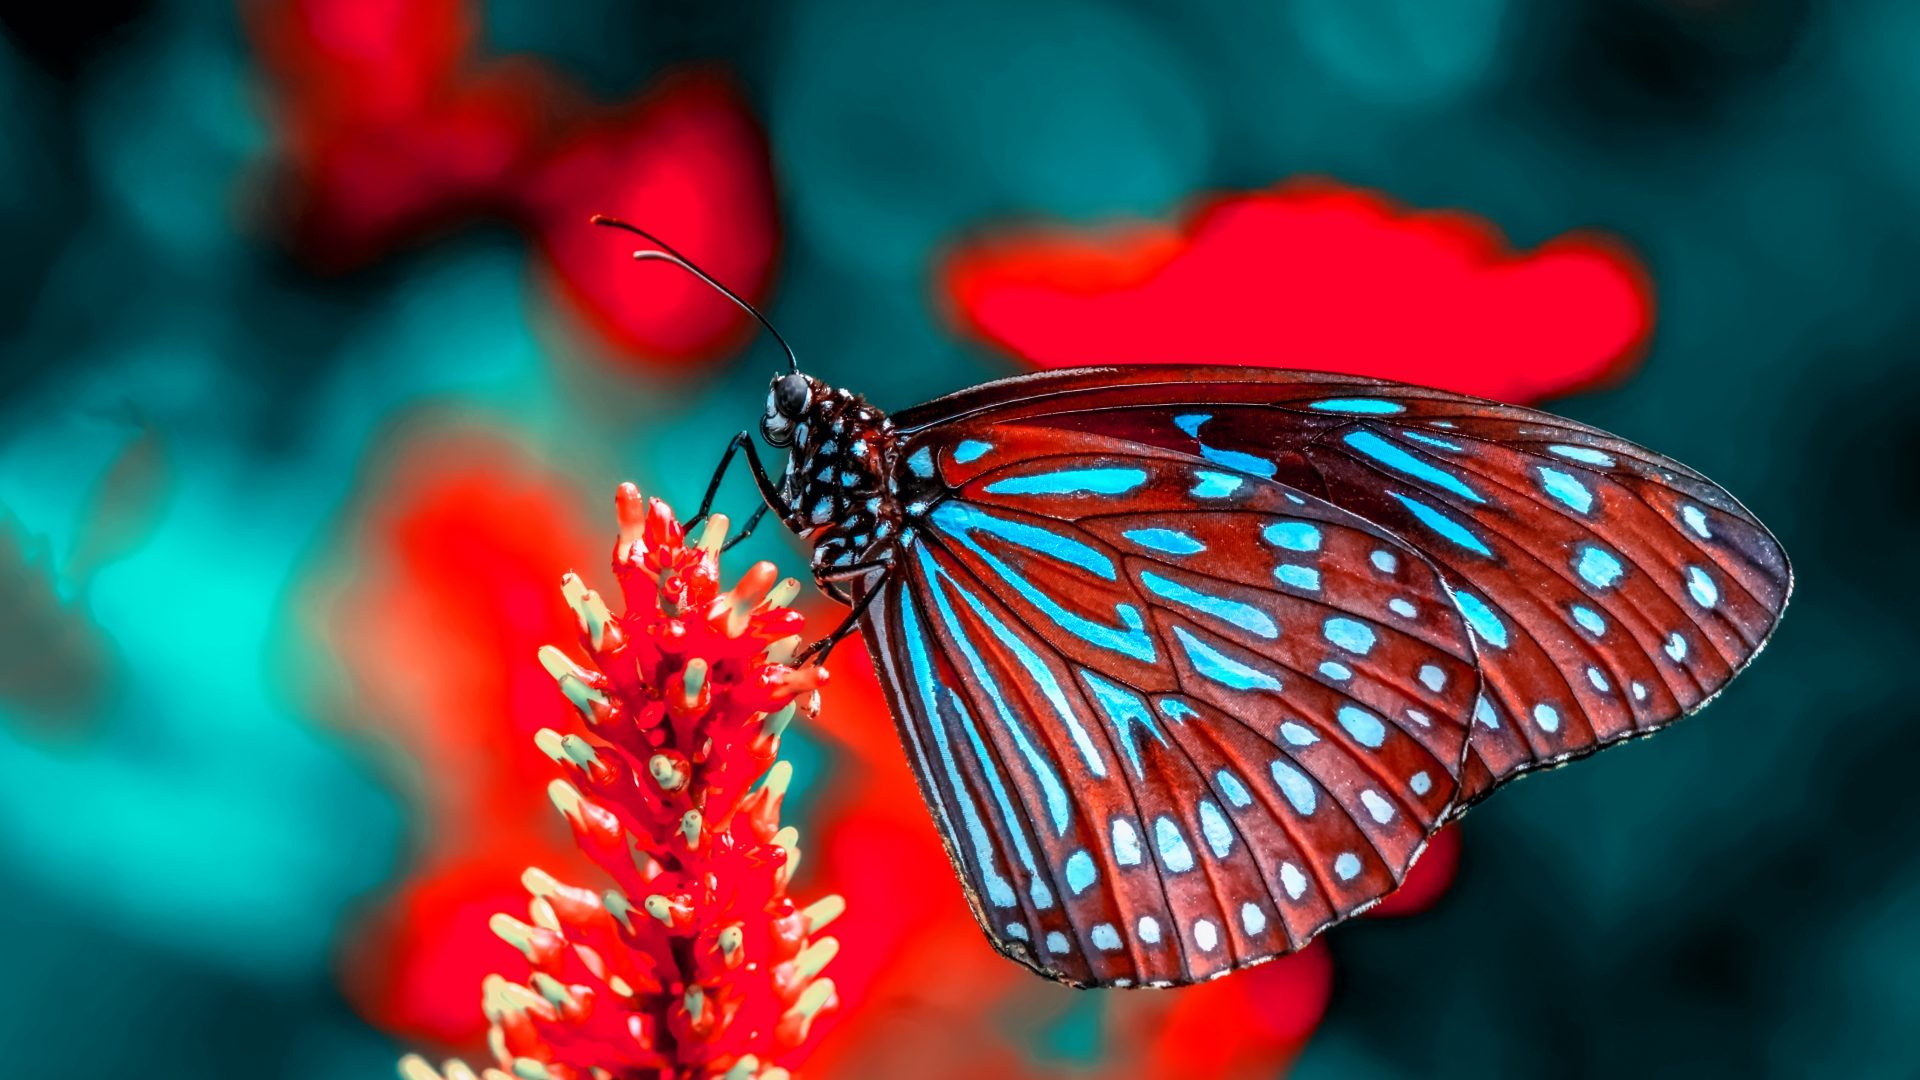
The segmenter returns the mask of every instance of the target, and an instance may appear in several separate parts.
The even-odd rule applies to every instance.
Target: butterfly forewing
[[[1392,890],[1457,801],[1478,680],[1467,630],[1434,565],[1391,535],[1304,492],[1181,454],[1092,434],[1009,427],[967,438],[928,432],[949,496],[926,515],[863,625],[917,768],[984,928],[1002,950],[1059,979],[1088,984],[1187,983],[1286,952]]]
[[[1786,557],[1773,537],[1733,497],[1682,465],[1591,428],[1538,412],[1438,391],[1336,376],[1243,369],[1084,369],[987,385],[900,415],[900,427],[942,444],[1022,443],[1036,449],[1051,440],[1116,439],[1144,454],[1171,454],[1251,479],[1272,478],[1352,512],[1392,534],[1440,568],[1472,635],[1487,693],[1477,706],[1465,803],[1503,779],[1657,729],[1704,703],[1756,654],[1776,624],[1792,585]]]

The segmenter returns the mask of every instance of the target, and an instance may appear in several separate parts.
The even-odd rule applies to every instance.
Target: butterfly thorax
[[[811,565],[816,580],[833,595],[844,595],[841,585],[864,570],[879,572],[891,564],[911,517],[923,512],[938,495],[937,482],[897,466],[897,434],[886,414],[857,395],[810,380],[810,398],[802,416],[791,424],[789,458],[780,487],[786,502],[785,524],[813,546]]]

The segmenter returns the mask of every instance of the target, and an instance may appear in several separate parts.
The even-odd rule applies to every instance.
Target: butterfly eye
[[[774,405],[780,415],[790,419],[799,419],[804,415],[812,397],[808,378],[802,374],[794,373],[783,376],[776,381],[774,388]]]

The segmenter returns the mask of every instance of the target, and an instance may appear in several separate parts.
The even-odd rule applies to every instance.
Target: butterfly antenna
[[[665,242],[647,231],[625,221],[602,214],[594,214],[590,219],[593,224],[619,229],[635,234],[653,245],[654,250],[641,250],[633,253],[636,260],[656,259],[672,263],[693,275],[728,299],[755,319],[772,337],[787,356],[791,372],[798,372],[797,356],[787,341],[772,324],[758,309],[694,264]]]

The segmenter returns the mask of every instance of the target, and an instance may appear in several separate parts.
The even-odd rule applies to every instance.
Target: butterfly
[[[1541,412],[1413,385],[1321,373],[1226,367],[1086,368],[1000,379],[893,415],[801,372],[788,348],[789,370],[773,378],[759,435],[788,459],[769,474],[748,431],[731,442],[700,511],[704,515],[730,462],[743,451],[764,503],[735,543],[769,510],[811,546],[814,579],[852,613],[808,652],[815,659],[857,627],[878,671],[913,769],[980,925],[997,950],[1044,975],[1077,986],[1170,986],[1202,981],[1291,952],[1394,891],[1436,831],[1507,780],[1654,732],[1701,708],[1762,650],[1787,605],[1793,575],[1779,541],[1728,493],[1688,467],[1600,430]],[[666,257],[726,290],[654,240]]]

